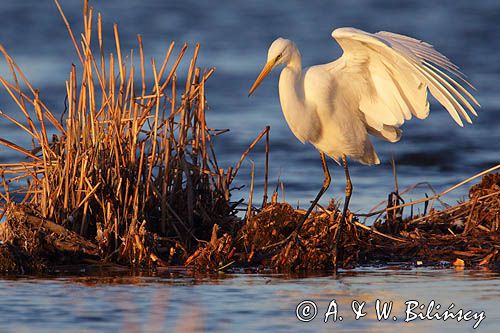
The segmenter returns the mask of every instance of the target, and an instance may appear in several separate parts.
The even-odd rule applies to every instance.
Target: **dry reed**
[[[335,203],[312,214],[301,229],[298,242],[291,242],[276,248],[269,248],[292,232],[304,211],[294,209],[286,203],[277,203],[279,185],[268,204],[269,127],[265,128],[250,145],[234,168],[223,169],[219,167],[213,146],[213,137],[222,133],[208,128],[205,118],[206,106],[205,83],[215,69],[203,70],[196,66],[199,50],[196,44],[184,83],[177,80],[177,70],[187,51],[187,44],[174,56],[175,45],[171,42],[162,61],[151,60],[152,84],[147,84],[146,64],[142,38],[138,36],[140,75],[136,76],[136,53],[122,53],[118,27],[114,25],[115,52],[105,58],[102,17],[98,14],[96,23],[92,8],[84,0],[84,29],[78,42],[59,4],[55,1],[77,52],[79,63],[73,66],[66,82],[67,106],[60,120],[48,109],[15,62],[1,45],[0,50],[11,70],[12,80],[0,77],[0,82],[24,116],[22,121],[0,111],[1,116],[27,134],[34,144],[29,149],[0,137],[0,144],[23,155],[23,161],[1,164],[0,219],[7,219],[0,227],[0,270],[41,270],[48,260],[74,262],[81,260],[155,266],[190,265],[200,269],[223,270],[233,264],[270,267],[280,270],[327,270],[332,268],[333,241],[340,216]],[[350,214],[342,244],[342,267],[353,267],[360,264],[421,261],[427,263],[456,260],[467,265],[492,265],[500,261],[500,174],[488,175],[499,168],[499,164],[433,196],[403,204],[396,184],[385,209],[370,212],[363,217],[377,216],[372,227],[358,221],[362,215]],[[261,208],[254,207],[254,164],[250,189],[250,196],[244,221],[236,216],[236,208],[241,202],[231,203],[230,187],[247,155],[264,136],[266,144],[264,192]],[[484,181],[470,190],[470,200],[442,211],[429,208],[428,203],[482,175]],[[423,215],[413,216],[413,206],[424,203]],[[404,220],[402,210],[411,206],[411,215]]]
[[[0,49],[11,70],[12,80],[0,77],[0,81],[25,118],[20,121],[4,113],[0,114],[27,134],[34,144],[28,149],[1,138],[0,144],[25,155],[25,161],[0,164],[3,190],[0,194],[0,217],[6,216],[11,225],[29,217],[39,218],[46,230],[46,221],[60,226],[74,235],[98,244],[98,255],[105,260],[129,263],[172,263],[177,258],[185,258],[204,240],[210,240],[215,225],[223,232],[233,231],[239,221],[230,200],[230,184],[238,170],[219,168],[211,140],[218,133],[208,127],[205,120],[206,104],[205,83],[215,69],[204,70],[196,66],[200,45],[195,45],[185,82],[179,82],[177,72],[179,65],[186,55],[187,45],[182,46],[177,56],[174,55],[175,44],[171,43],[163,59],[158,62],[153,58],[150,65],[154,80],[153,84],[147,84],[145,55],[141,36],[138,36],[140,75],[136,73],[136,55],[132,50],[125,54],[121,48],[118,26],[114,25],[115,52],[105,57],[102,15],[95,17],[93,9],[84,2],[84,29],[78,42],[57,0],[55,0],[75,48],[80,63],[73,66],[66,82],[67,107],[59,122],[55,112],[48,109],[20,69],[4,48]],[[21,200],[15,200],[11,185],[14,181],[26,185],[15,192],[18,196],[22,193]],[[58,134],[50,134],[49,128],[55,129]]]
[[[500,264],[500,173],[487,174],[500,168],[498,165],[474,176],[441,193],[422,199],[402,204],[397,200],[388,200],[386,208],[380,211],[357,215],[350,213],[342,243],[341,267],[350,268],[360,265],[388,264],[393,263],[404,265],[450,265],[455,262],[467,266],[492,266]],[[333,242],[340,216],[336,204],[332,202],[327,208],[320,207],[319,211],[313,213],[303,225],[297,242],[290,242],[276,248],[268,249],[269,245],[277,243],[290,234],[305,211],[293,208],[288,204],[273,203],[269,205],[248,221],[242,230],[242,237],[246,251],[242,255],[241,261],[245,261],[252,266],[262,265],[280,270],[294,271],[301,270],[333,270]],[[413,206],[434,200],[480,176],[483,180],[478,184],[471,187],[468,200],[440,211],[432,208],[420,215],[413,215]],[[359,222],[359,216],[378,216],[374,224],[369,226]],[[404,214],[403,207],[412,207],[410,214]],[[396,191],[392,197],[400,198]]]

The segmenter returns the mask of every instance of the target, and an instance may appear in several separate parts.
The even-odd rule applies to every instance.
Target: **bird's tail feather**
[[[368,133],[377,137],[393,143],[399,141],[401,137],[402,133],[402,130],[395,126],[386,125],[384,124],[382,129],[380,131],[373,128],[369,126],[367,126]]]
[[[364,149],[364,154],[361,156],[352,158],[356,160],[363,164],[368,165],[380,164],[380,161],[378,156],[370,140],[366,140],[365,146]]]

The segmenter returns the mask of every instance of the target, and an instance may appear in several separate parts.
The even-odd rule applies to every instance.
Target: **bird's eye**
[[[282,56],[282,54],[279,54],[276,58],[276,60],[279,60]]]

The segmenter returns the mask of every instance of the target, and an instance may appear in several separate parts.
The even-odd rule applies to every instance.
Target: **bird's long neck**
[[[293,101],[303,96],[303,85],[302,74],[301,55],[297,48],[294,48],[291,55],[290,60],[286,63],[286,67],[284,67],[280,75],[279,86],[281,101],[282,107],[286,101],[283,97],[287,95],[288,99]]]
[[[292,52],[291,58],[290,59],[287,64],[286,68],[292,69],[297,71],[300,72],[302,71],[301,56],[301,55],[298,49],[295,47]]]
[[[304,91],[302,75],[301,58],[300,54],[297,50],[292,56],[290,60],[283,69],[280,75],[279,84],[280,102],[286,118],[288,113],[296,113],[301,111],[300,107],[304,100]]]
[[[299,50],[295,49],[286,67],[282,71],[280,75],[279,86],[280,103],[286,120],[290,128],[294,134],[299,140],[304,141],[308,139],[304,135],[304,125],[308,122],[303,122],[307,117],[304,92],[303,76],[302,72],[301,57]]]

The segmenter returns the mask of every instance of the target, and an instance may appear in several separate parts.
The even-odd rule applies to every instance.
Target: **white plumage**
[[[478,116],[472,104],[479,105],[476,100],[457,80],[471,87],[457,66],[427,43],[408,37],[388,32],[369,33],[353,28],[340,28],[333,31],[332,35],[344,50],[343,55],[333,62],[302,69],[300,52],[292,41],[279,38],[271,44],[268,54],[268,62],[252,88],[251,93],[274,67],[284,63],[279,82],[279,92],[282,109],[287,122],[294,135],[302,142],[311,142],[317,149],[338,161],[344,155],[365,164],[376,164],[381,163],[367,134],[371,134],[391,142],[397,142],[401,136],[400,126],[413,116],[423,120],[429,113],[428,90],[442,104],[458,125],[463,126],[462,120],[472,123],[468,112]]]
[[[472,95],[458,81],[462,82],[472,88],[458,68],[429,44],[409,37],[387,32],[369,33],[353,28],[341,28],[333,31],[332,35],[344,50],[343,56],[333,62],[302,69],[300,52],[292,41],[281,38],[276,39],[269,48],[267,62],[250,90],[249,96],[275,66],[284,65],[279,82],[279,93],[282,110],[290,129],[300,141],[311,143],[319,150],[325,178],[321,189],[307,211],[298,223],[295,231],[279,244],[297,238],[301,227],[329,185],[331,180],[325,154],[343,164],[346,177],[346,194],[342,214],[336,232],[334,254],[334,269],[337,270],[338,245],[341,241],[341,233],[346,220],[352,189],[347,162],[347,156],[364,164],[380,164],[368,133],[394,143],[401,138],[400,126],[414,116],[420,119],[426,118],[429,113],[428,91],[441,103],[458,125],[463,126],[462,118],[471,124],[469,113],[478,116],[472,104],[479,105]]]

